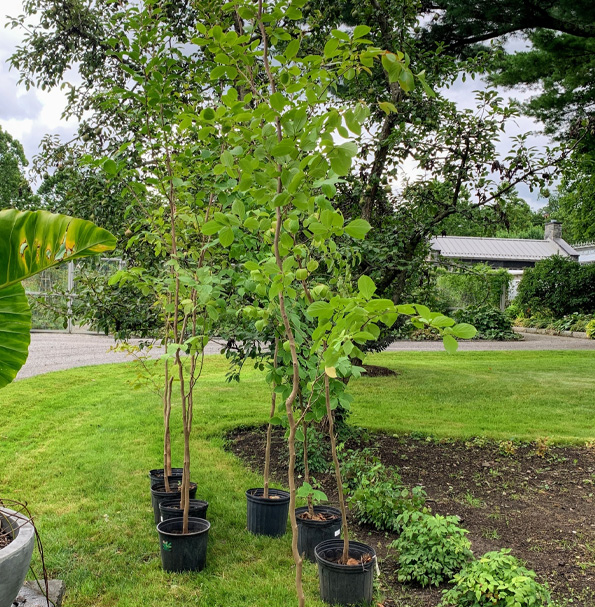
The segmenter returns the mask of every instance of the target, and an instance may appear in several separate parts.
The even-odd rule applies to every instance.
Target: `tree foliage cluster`
[[[356,273],[372,275],[382,294],[398,303],[417,291],[426,279],[425,259],[428,239],[436,234],[464,232],[491,236],[497,227],[515,230],[527,229],[534,221],[527,206],[514,195],[519,182],[538,188],[547,186],[560,153],[551,149],[539,158],[520,136],[509,154],[497,159],[496,145],[507,122],[514,119],[518,110],[503,103],[494,91],[479,93],[475,110],[460,110],[443,94],[431,92],[452,85],[462,73],[472,77],[492,68],[494,55],[476,44],[503,34],[498,11],[490,7],[483,19],[464,2],[446,2],[433,6],[413,0],[368,1],[364,2],[309,2],[296,22],[304,33],[298,54],[324,53],[333,30],[346,31],[360,24],[370,28],[366,37],[376,47],[394,51],[395,62],[386,58],[368,65],[366,78],[342,78],[329,92],[328,103],[363,101],[371,110],[353,135],[354,167],[335,184],[337,201],[345,217],[366,219],[376,228],[369,239],[356,246],[351,241],[337,242]],[[81,83],[67,86],[70,100],[65,112],[82,120],[78,138],[67,144],[47,137],[37,167],[49,177],[41,192],[47,206],[88,217],[123,235],[138,219],[138,205],[132,204],[133,194],[120,191],[121,185],[109,182],[98,168],[80,164],[85,154],[100,155],[127,144],[126,152],[142,174],[150,163],[140,142],[147,134],[146,112],[133,92],[115,103],[106,92],[129,89],[147,52],[139,40],[132,49],[123,34],[118,3],[99,0],[89,3],[30,0],[26,10],[43,16],[38,26],[30,26],[23,45],[11,59],[26,84],[50,88],[61,85],[69,65],[79,65]],[[193,48],[191,41],[196,24],[220,7],[214,0],[197,5],[180,0],[172,0],[159,4],[168,31],[176,40],[175,49],[164,49],[170,60],[165,68],[168,87],[163,119],[167,123],[176,103],[189,98],[192,86],[199,86],[205,98],[222,93],[218,80],[197,85],[197,76],[209,58],[208,50]],[[242,26],[239,22],[222,17],[221,28],[224,33]],[[516,31],[526,31],[530,18],[514,19]],[[289,41],[274,37],[269,43],[282,52]],[[153,69],[145,76],[159,98]],[[510,1],[502,15],[521,10]],[[15,27],[27,22],[27,15],[14,19]],[[234,66],[229,67],[225,77],[231,82]],[[413,74],[417,74],[419,86],[413,88]],[[151,253],[147,252],[141,262],[146,266]]]
[[[581,265],[574,261],[560,256],[554,256],[535,263],[535,267],[525,270],[519,285],[515,304],[520,305],[525,315],[530,316],[536,313],[546,314],[556,319],[575,313],[588,314],[595,314],[595,265]]]

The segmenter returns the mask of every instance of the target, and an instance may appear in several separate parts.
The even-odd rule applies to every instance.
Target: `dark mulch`
[[[373,365],[364,364],[363,367],[365,368],[367,377],[380,377],[395,376],[399,374],[395,371],[385,367]]]
[[[363,441],[350,440],[347,445],[351,450],[367,446],[378,446],[378,454],[384,464],[398,467],[404,483],[424,485],[433,513],[459,516],[469,535],[475,555],[507,547],[530,568],[535,570],[540,581],[547,580],[556,599],[572,599],[572,607],[593,607],[595,603],[595,450],[583,446],[542,447],[537,454],[536,445],[499,444],[479,439],[466,442],[441,441],[407,436],[375,435]],[[441,599],[441,589],[424,589],[399,584],[396,580],[396,563],[385,547],[396,537],[353,521],[349,522],[355,537],[373,546],[379,555],[384,607],[435,607]],[[229,449],[262,473],[264,462],[265,428],[239,429],[229,435]],[[277,481],[286,483],[287,454],[282,433],[274,435],[272,474]],[[336,501],[333,475],[315,474],[332,503]]]

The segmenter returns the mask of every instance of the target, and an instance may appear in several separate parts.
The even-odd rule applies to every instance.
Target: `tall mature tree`
[[[556,161],[556,153],[548,150],[540,159],[527,147],[525,136],[516,139],[513,150],[504,158],[497,158],[496,145],[507,121],[517,115],[518,110],[504,104],[493,90],[478,94],[476,111],[460,110],[441,93],[429,98],[416,91],[402,90],[393,83],[403,78],[397,67],[385,61],[381,67],[372,68],[369,82],[346,82],[336,93],[343,98],[365,99],[376,107],[361,137],[358,167],[342,190],[344,211],[368,219],[377,228],[357,253],[363,259],[359,270],[374,275],[383,294],[398,302],[424,277],[423,267],[429,238],[448,229],[450,223],[488,221],[498,227],[508,227],[517,209],[509,203],[518,183],[528,183],[532,187],[541,187],[551,178],[549,166]],[[333,28],[365,23],[372,28],[368,36],[378,47],[404,50],[416,73],[423,75],[435,90],[452,85],[462,73],[475,74],[486,69],[493,59],[489,53],[474,53],[462,60],[457,50],[438,43],[420,25],[429,14],[439,15],[437,6],[413,0],[369,0],[365,2],[315,3],[311,10],[319,12],[320,41]]]
[[[22,210],[33,209],[39,200],[33,193],[30,185],[24,173],[28,163],[21,143],[0,127],[0,209],[15,208]]]
[[[341,208],[348,217],[364,217],[381,230],[357,252],[350,243],[346,254],[353,254],[354,262],[363,257],[359,272],[372,272],[384,294],[399,302],[415,281],[425,255],[428,238],[443,230],[442,222],[472,205],[478,208],[494,205],[500,198],[512,192],[516,183],[547,179],[547,162],[539,162],[521,139],[509,157],[496,161],[495,145],[504,122],[515,115],[492,92],[479,97],[476,112],[461,111],[441,95],[433,99],[413,88],[411,72],[387,54],[380,65],[368,65],[369,79],[343,79],[335,93],[346,100],[365,99],[374,109],[360,136],[357,167],[340,187]],[[65,77],[66,66],[78,63],[83,78],[80,84],[72,87],[69,112],[82,117],[80,137],[85,148],[97,156],[117,149],[122,160],[142,172],[147,159],[136,152],[147,135],[147,125],[143,123],[144,109],[132,90],[123,104],[111,104],[102,91],[119,87],[128,90],[131,82],[129,74],[136,72],[146,57],[140,51],[123,56],[117,52],[125,40],[118,17],[119,4],[102,0],[85,3],[74,0],[66,4],[53,0],[29,0],[28,11],[37,10],[43,15],[39,26],[30,28],[23,45],[12,58],[25,83],[53,87]],[[474,72],[483,67],[484,55],[461,62],[424,37],[419,19],[432,8],[417,0],[346,0],[337,3],[315,0],[309,6],[307,32],[300,54],[314,48],[321,53],[331,30],[365,24],[372,29],[367,37],[378,47],[389,51],[435,88],[452,84],[463,70]],[[172,80],[171,100],[182,99],[195,79],[192,73],[201,67],[202,49],[180,54],[169,68],[179,76]],[[162,1],[161,10],[167,11],[171,27],[182,42],[192,33],[189,23],[197,19],[196,5],[182,0]],[[242,25],[226,17],[220,23],[224,32]],[[282,50],[286,42],[273,38],[270,43]],[[222,92],[215,82],[210,88],[215,96]],[[201,3],[199,10],[209,12],[209,3]],[[39,51],[49,47],[51,58]]]
[[[545,126],[545,132],[559,139],[583,138],[574,155],[574,162],[565,176],[560,190],[550,203],[547,209],[551,216],[564,221],[566,234],[574,241],[593,237],[593,158],[595,154],[595,4],[589,0],[531,0],[527,1],[513,0],[438,0],[428,4],[428,10],[436,10],[435,19],[429,22],[424,35],[429,40],[445,42],[448,49],[461,54],[476,52],[481,43],[514,34],[524,39],[527,46],[525,50],[502,53],[494,63],[489,78],[492,83],[511,88],[521,86],[533,93],[522,105],[523,112],[541,121]]]

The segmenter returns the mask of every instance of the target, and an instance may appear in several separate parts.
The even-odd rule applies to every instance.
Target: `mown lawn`
[[[245,532],[245,489],[261,485],[261,480],[224,449],[224,432],[240,425],[259,425],[266,421],[269,395],[261,374],[249,370],[240,385],[224,383],[225,358],[210,356],[197,390],[192,475],[199,486],[198,497],[209,500],[209,517],[212,523],[207,569],[199,574],[172,575],[162,572],[150,505],[148,470],[159,465],[161,454],[161,405],[158,396],[146,388],[133,389],[128,382],[137,376],[131,365],[111,365],[60,372],[14,383],[0,393],[2,424],[0,431],[0,496],[28,501],[42,533],[50,575],[66,580],[68,607],[106,606],[155,607],[171,604],[217,607],[276,607],[295,604],[289,534],[279,541],[254,537]],[[438,436],[465,437],[481,434],[496,439],[550,437],[553,441],[582,443],[595,439],[595,352],[472,352],[449,356],[444,353],[395,353],[373,356],[369,362],[395,368],[398,377],[359,380],[352,388],[357,397],[352,418],[356,424],[393,433],[424,432]],[[307,563],[304,576],[309,605],[319,605],[316,567]],[[180,454],[180,425],[176,419],[176,454]]]

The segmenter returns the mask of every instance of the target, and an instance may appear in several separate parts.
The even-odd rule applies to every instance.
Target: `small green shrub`
[[[587,336],[592,339],[595,339],[595,319],[593,319],[587,324],[586,329]]]
[[[509,320],[514,323],[515,320],[525,318],[525,312],[523,308],[518,303],[513,302],[506,308],[504,313]]]
[[[474,326],[477,330],[477,335],[480,339],[499,340],[510,340],[519,339],[512,329],[512,321],[500,310],[488,305],[480,306],[470,307],[456,311],[452,316],[460,323],[468,323]]]
[[[510,549],[503,549],[498,552],[490,552],[485,554],[481,558],[466,565],[460,573],[454,575],[453,580],[455,585],[452,589],[445,591],[439,607],[455,606],[462,607],[543,607],[550,605],[551,598],[547,584],[540,584],[535,579],[535,572],[527,569],[520,564],[516,558],[510,555]]]
[[[554,321],[551,327],[557,331],[585,331],[588,324],[593,316],[575,313],[573,314],[567,315],[558,320]]]
[[[396,519],[402,528],[399,538],[389,545],[399,552],[398,561],[399,566],[398,577],[399,582],[417,582],[423,587],[433,584],[437,586],[444,581],[449,580],[473,557],[470,541],[466,537],[468,531],[458,526],[458,517],[450,516],[433,515],[421,512],[405,512]]]
[[[411,488],[405,486],[397,472],[388,468],[382,464],[372,450],[366,449],[359,453],[349,452],[343,457],[345,461],[343,465],[345,488],[351,513],[358,522],[368,524],[379,530],[398,531],[401,526],[398,520],[399,515],[405,512],[420,510],[425,502],[426,494],[422,487],[418,486]]]

